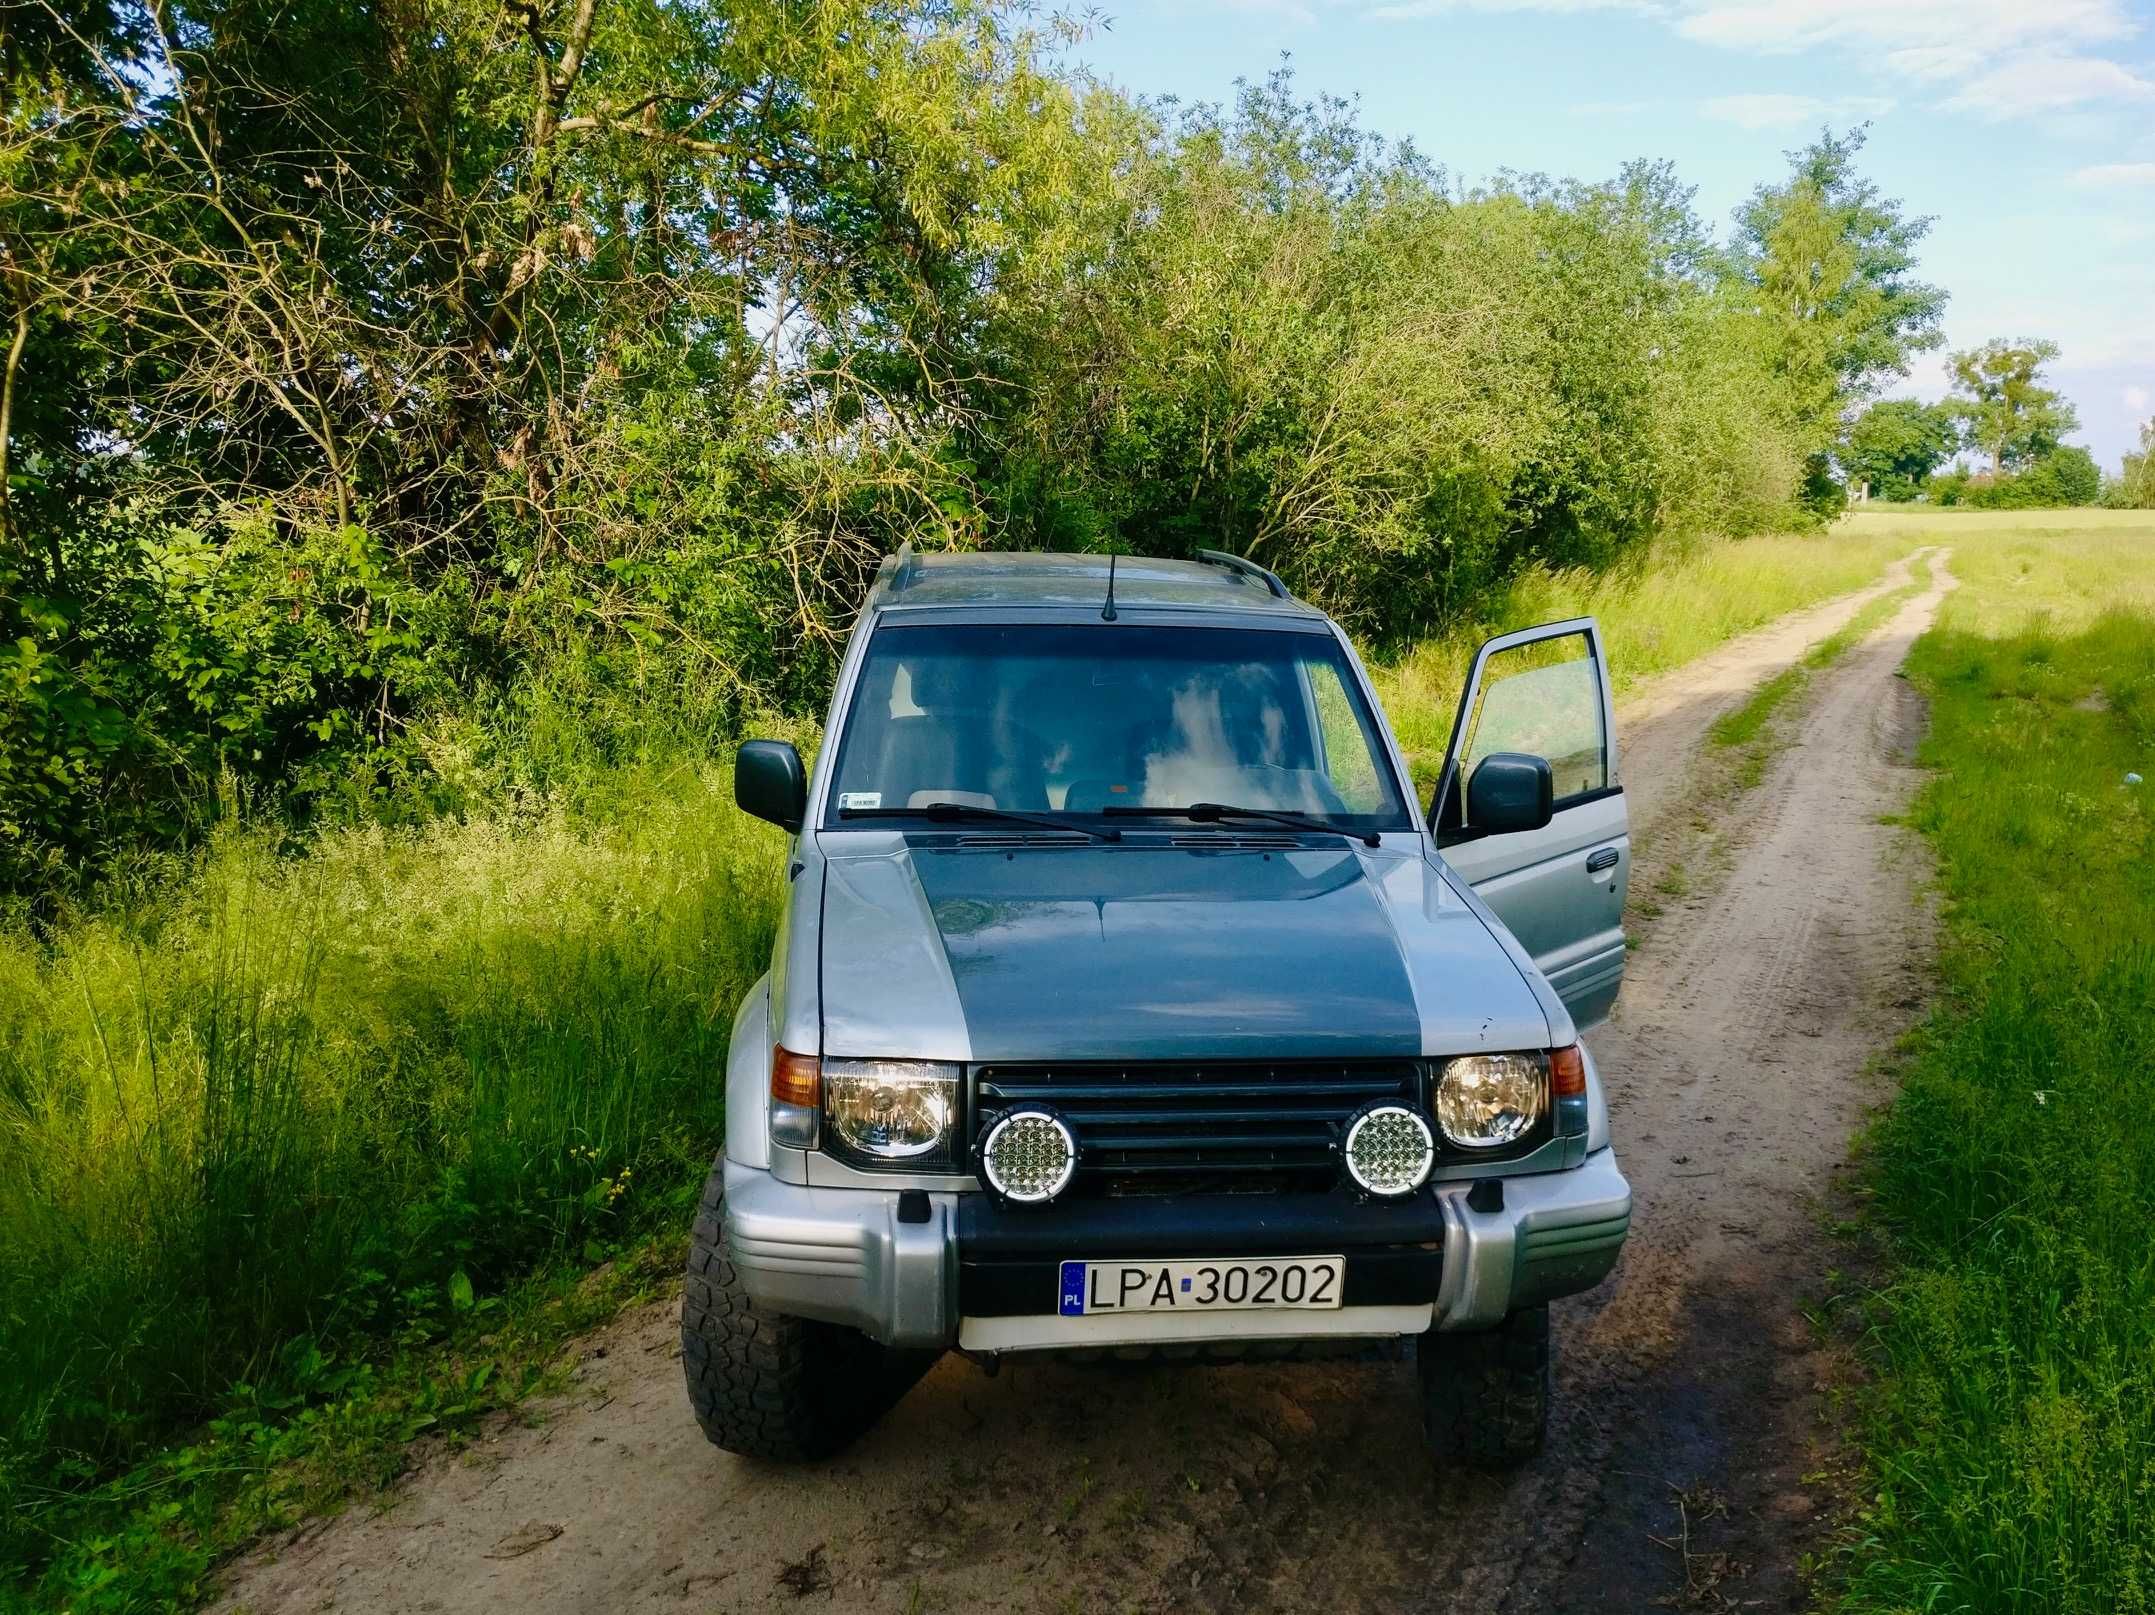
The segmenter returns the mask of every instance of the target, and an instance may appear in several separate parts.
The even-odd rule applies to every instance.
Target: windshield
[[[826,827],[861,824],[844,810],[921,808],[938,801],[1027,813],[1094,814],[1111,807],[1182,808],[1201,801],[1310,815],[1347,829],[1406,829],[1412,825],[1357,682],[1339,645],[1327,634],[1261,629],[1082,625],[964,624],[881,627],[870,643],[844,729]]]

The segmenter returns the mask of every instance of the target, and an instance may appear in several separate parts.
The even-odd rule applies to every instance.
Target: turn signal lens
[[[1585,1065],[1581,1045],[1576,1044],[1550,1051],[1550,1077],[1552,1094],[1559,1098],[1584,1096],[1586,1092]]]
[[[815,1056],[797,1054],[779,1046],[774,1048],[770,1087],[771,1097],[780,1102],[808,1108],[819,1107],[821,1084],[820,1060]]]

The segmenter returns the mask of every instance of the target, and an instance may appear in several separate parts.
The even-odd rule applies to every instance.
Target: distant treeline
[[[294,812],[420,815],[606,759],[717,740],[750,709],[816,710],[848,617],[877,558],[897,545],[1234,549],[1261,558],[1379,647],[1404,643],[1470,606],[1525,560],[1604,566],[1658,533],[1747,532],[1820,519],[1842,498],[1831,458],[1854,407],[1934,342],[1944,294],[1913,277],[1924,228],[1857,174],[1862,132],[1820,138],[1714,234],[1669,166],[1640,162],[1595,185],[1514,174],[1471,186],[1277,75],[1223,108],[1140,104],[1068,66],[1069,34],[978,0],[517,0],[26,2],[5,23],[0,292],[7,346],[0,512],[0,887],[43,891],[132,848],[177,842],[236,796]]]
[[[2105,504],[2125,509],[2155,507],[2155,476],[2150,476],[2146,448],[2155,441],[2155,421],[2142,430],[2142,453],[2125,455],[2119,477],[2107,483],[2090,451],[2062,440],[2079,425],[2076,409],[2060,392],[2043,384],[2043,369],[2059,357],[2058,345],[2048,340],[1996,340],[1951,356],[1951,385],[1947,396],[1935,405],[1901,397],[1872,403],[1852,420],[1834,456],[1851,482],[1863,485],[1872,496],[1896,501],[1928,500],[1943,506],[2016,509]],[[1977,456],[1980,471],[1955,457],[1964,452]]]

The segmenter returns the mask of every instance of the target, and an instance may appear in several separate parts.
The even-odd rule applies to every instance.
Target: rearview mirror
[[[1523,753],[1500,752],[1487,755],[1473,772],[1468,785],[1466,828],[1488,835],[1515,833],[1543,828],[1551,821],[1553,810],[1553,771],[1547,759]]]
[[[804,821],[807,782],[803,764],[794,746],[786,742],[753,739],[740,745],[735,761],[734,794],[738,808],[796,833]]]

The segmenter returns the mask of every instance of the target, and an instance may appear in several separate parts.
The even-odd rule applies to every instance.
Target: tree
[[[2140,429],[2140,451],[2124,455],[2119,480],[2109,488],[2106,502],[2122,508],[2155,509],[2155,419],[2151,419]]]
[[[1952,354],[1953,391],[1946,404],[1962,424],[1964,445],[1989,457],[1994,476],[2021,469],[2055,451],[2066,434],[2078,428],[2077,412],[2058,392],[2041,384],[2042,367],[2058,358],[2059,346],[2052,341],[1994,339],[1980,347]]]
[[[1726,271],[1732,297],[1767,327],[1766,342],[1786,392],[1784,405],[1808,455],[1807,497],[1816,509],[1836,505],[1842,496],[1828,463],[1847,409],[1907,372],[1911,355],[1938,346],[1946,292],[1915,278],[1916,250],[1934,221],[1910,215],[1855,170],[1867,127],[1837,137],[1828,129],[1810,147],[1788,153],[1792,173],[1779,185],[1762,186],[1737,211]]]
[[[1946,408],[1908,399],[1888,399],[1871,404],[1851,425],[1838,458],[1849,483],[1867,482],[1875,496],[1893,500],[1913,499],[1923,481],[1953,453],[1959,442],[1958,422]]]
[[[954,380],[977,375],[980,287],[1082,235],[1085,200],[1114,189],[1137,114],[1053,65],[1057,39],[999,0],[379,0],[129,0],[91,29],[82,0],[24,0],[0,26],[0,472],[0,885],[37,860],[79,866],[83,847],[173,833],[177,816],[136,806],[210,800],[224,771],[269,789],[398,767],[425,712],[516,700],[528,657],[558,655],[591,685],[667,667],[710,734],[752,698],[812,704],[864,580],[898,534],[948,542],[979,533],[971,469],[941,452],[964,405]]]

